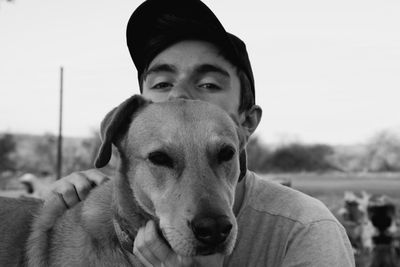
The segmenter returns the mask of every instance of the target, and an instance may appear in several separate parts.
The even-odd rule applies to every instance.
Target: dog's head
[[[371,200],[369,204],[367,209],[369,218],[371,222],[375,229],[374,238],[377,238],[376,243],[382,242],[379,240],[381,236],[393,237],[397,231],[397,228],[395,219],[396,209],[394,204],[390,201],[388,197],[380,195],[381,196],[374,196]],[[385,239],[382,240],[385,242]],[[388,239],[391,240],[391,238]]]
[[[367,208],[371,195],[364,191],[361,192],[361,194],[357,194],[351,191],[346,191],[344,195],[344,206],[339,212],[344,219],[348,221],[351,221],[355,223],[361,223],[367,219]]]
[[[178,254],[189,256],[218,253],[229,254],[233,249],[237,232],[237,225],[233,211],[235,190],[240,172],[240,155],[244,148],[245,138],[233,120],[220,108],[206,102],[193,100],[177,100],[160,103],[152,103],[139,96],[133,96],[108,114],[102,124],[102,143],[96,163],[96,167],[101,167],[107,164],[111,156],[111,143],[116,146],[120,154],[119,171],[128,182],[133,193],[132,197],[147,213],[152,214],[159,220],[159,227],[167,241]]]

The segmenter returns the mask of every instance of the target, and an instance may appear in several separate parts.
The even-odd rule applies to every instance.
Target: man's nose
[[[195,99],[195,97],[190,87],[187,83],[178,83],[180,84],[176,84],[170,91],[168,96],[168,100],[179,99]]]

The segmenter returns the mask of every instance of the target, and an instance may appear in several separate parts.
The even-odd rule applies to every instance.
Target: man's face
[[[144,77],[142,88],[142,95],[147,98],[155,102],[167,101],[175,98],[196,99],[206,101],[214,104],[225,110],[229,114],[237,118],[239,117],[240,93],[240,83],[237,73],[236,68],[221,56],[215,46],[209,42],[188,40],[176,43],[163,51],[155,57],[149,65]]]

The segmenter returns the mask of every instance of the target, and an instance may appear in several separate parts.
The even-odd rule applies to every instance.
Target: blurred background
[[[400,2],[394,0],[374,1],[368,0],[306,1],[256,1],[203,0],[215,13],[227,30],[236,34],[246,42],[255,77],[257,102],[263,109],[262,122],[248,145],[248,166],[264,177],[295,188],[322,200],[344,224],[354,246],[358,266],[368,266],[372,261],[373,250],[377,245],[372,218],[371,206],[394,206],[393,213],[387,212],[383,215],[390,218],[391,224],[381,233],[392,237],[388,243],[395,252],[387,257],[399,256],[400,166],[400,15]],[[56,179],[58,170],[62,177],[72,172],[92,168],[99,144],[98,129],[101,120],[108,111],[132,94],[139,93],[136,70],[130,58],[125,39],[126,24],[132,12],[143,1],[69,0],[0,0],[0,195],[43,197],[50,183]],[[63,86],[62,166],[57,164],[58,150],[60,87]],[[369,222],[370,228],[363,226]],[[60,72],[63,67],[63,80]]]

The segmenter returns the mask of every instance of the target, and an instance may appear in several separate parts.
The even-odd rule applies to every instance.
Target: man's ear
[[[243,132],[245,136],[246,142],[247,142],[249,138],[254,132],[258,126],[261,120],[262,114],[262,108],[257,105],[253,105],[250,109],[243,112],[240,116],[240,127]]]
[[[251,109],[245,111],[240,115],[238,129],[240,144],[240,150],[241,148],[239,159],[240,164],[240,168],[239,183],[245,177],[247,170],[247,162],[246,145],[249,138],[253,133],[256,129],[261,119],[262,114],[262,110],[258,105],[254,105]]]

